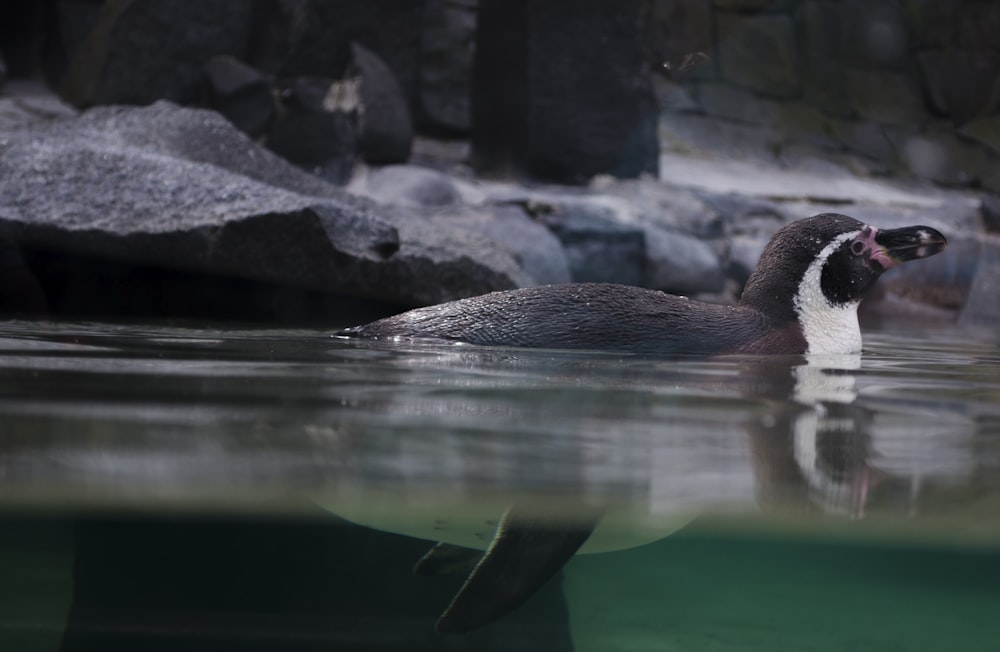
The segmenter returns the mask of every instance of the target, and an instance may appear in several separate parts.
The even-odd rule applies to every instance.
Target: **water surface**
[[[1000,637],[989,624],[1000,600],[1000,349],[953,333],[913,336],[868,334],[864,355],[809,359],[796,356],[656,359],[594,353],[353,342],[318,332],[11,322],[0,331],[0,500],[9,522],[0,556],[11,593],[1,601],[23,615],[2,624],[11,639],[38,649],[126,649],[149,636],[179,645],[212,639],[205,649],[254,640],[264,649],[549,649],[605,650],[850,649],[999,649]],[[559,579],[510,617],[462,643],[432,635],[429,628],[455,586],[410,576],[411,554],[438,539],[484,548],[501,513],[513,503],[550,522],[573,524],[577,516],[600,508],[605,516],[588,545],[603,554],[577,556]],[[210,559],[245,577],[284,576],[282,588],[258,586],[261,595],[298,595],[298,607],[253,601],[254,588],[240,588],[240,598],[207,598],[200,613],[186,600],[183,628],[162,624],[164,586]],[[306,608],[304,584],[330,593],[342,582],[345,564],[355,572],[349,604],[331,594]],[[308,582],[265,567],[294,558]],[[234,562],[235,550],[266,541],[271,548],[246,552],[253,568]],[[107,577],[133,574],[141,600]],[[209,595],[204,567],[190,584]],[[126,618],[119,603],[143,606]],[[220,613],[258,616],[229,622]],[[261,612],[281,622],[260,627]],[[353,611],[362,602],[371,627]],[[381,549],[386,557],[359,571]],[[159,550],[166,533],[179,539]]]

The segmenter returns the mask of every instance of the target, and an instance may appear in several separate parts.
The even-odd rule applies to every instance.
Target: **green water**
[[[995,621],[1000,596],[1000,349],[958,333],[868,336],[864,355],[833,359],[749,358],[654,360],[600,354],[352,343],[314,331],[262,331],[11,322],[0,333],[0,650],[1000,650]],[[412,565],[436,539],[484,548],[502,511],[510,504],[533,508],[541,519],[572,524],[580,508],[600,507],[605,515],[587,545],[601,553],[579,555],[522,607],[470,636],[436,636],[432,625],[465,578],[413,576]]]

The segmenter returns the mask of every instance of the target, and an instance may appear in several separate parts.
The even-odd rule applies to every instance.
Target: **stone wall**
[[[791,167],[813,158],[832,159],[873,174],[911,175],[941,184],[980,187],[1000,193],[1000,3],[987,0],[654,0],[652,55],[667,62],[668,78],[661,84],[659,96],[665,109],[661,133],[666,149],[719,149],[738,157],[770,156]],[[690,62],[703,62],[684,71]]]

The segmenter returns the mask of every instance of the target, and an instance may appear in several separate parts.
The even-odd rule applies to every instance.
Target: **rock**
[[[343,184],[351,177],[358,146],[357,117],[359,102],[357,91],[357,79],[338,82],[323,78],[296,78],[279,92],[280,108],[267,133],[266,140],[267,147],[287,160],[313,172],[332,183]]]
[[[531,279],[505,250],[476,234],[446,232],[406,211],[398,214],[349,195],[289,165],[252,142],[214,112],[179,108],[161,101],[147,108],[96,108],[76,118],[4,133],[0,139],[0,224],[8,237],[29,251],[49,251],[178,272],[233,277],[348,296],[376,299],[400,305],[422,305],[531,283]]]
[[[980,180],[984,170],[996,166],[996,162],[987,159],[987,155],[981,148],[962,142],[949,132],[929,132],[913,136],[905,140],[901,148],[901,154],[904,162],[912,173],[918,177],[946,185],[967,185]]]
[[[345,76],[352,57],[350,48],[351,42],[357,42],[381,58],[392,72],[405,98],[415,97],[420,34],[425,0],[281,0],[264,4],[271,12],[261,12],[256,23],[259,32],[267,36],[246,61],[277,78],[314,77],[341,79]]]
[[[900,158],[900,142],[903,138],[902,131],[899,127],[866,121],[831,121],[829,125],[831,133],[844,147],[853,152],[890,165],[898,165]]]
[[[221,55],[212,58],[205,64],[205,72],[208,82],[213,107],[243,132],[255,137],[264,134],[274,114],[274,98],[270,80],[260,72],[230,55]]]
[[[772,127],[752,125],[714,119],[705,116],[686,114],[664,114],[660,124],[661,148],[663,152],[691,156],[715,156],[743,160],[757,160],[771,165],[777,162],[775,153],[789,137],[784,131]],[[669,182],[672,178],[670,170],[661,169],[661,177]],[[664,162],[661,155],[661,167]]]
[[[656,105],[640,32],[644,0],[628,0],[613,4],[598,0],[553,0],[545,3],[528,0],[484,0],[480,1],[472,102],[472,155],[475,168],[493,175],[524,174],[537,179],[562,183],[584,183],[596,174],[605,173],[627,178],[657,171]]]
[[[642,285],[645,280],[646,245],[643,229],[622,223],[608,207],[587,200],[565,201],[546,207],[536,206],[537,217],[560,241],[566,253],[572,280],[578,282],[604,282],[631,285]]]
[[[77,111],[52,94],[44,85],[34,81],[12,80],[7,83],[0,94],[0,132],[11,131],[37,124],[49,122],[53,120],[75,116]]]
[[[980,330],[996,340],[1000,340],[1000,304],[996,299],[1000,294],[1000,242],[994,239],[985,244],[980,260],[979,268],[968,292],[968,297],[958,319],[959,324],[965,327]]]
[[[471,129],[470,112],[471,76],[476,24],[476,0],[427,0],[420,45],[419,77],[416,120],[422,131],[446,135],[467,135]]]
[[[1000,54],[992,51],[968,51],[942,50],[921,53],[918,58],[929,98],[935,111],[953,119],[956,124],[962,125],[977,117],[991,113],[1000,106]]]
[[[780,10],[786,8],[791,2],[791,0],[713,0],[714,6],[722,9],[749,12],[756,12]]]
[[[682,70],[685,61],[691,62],[691,55],[712,53],[714,49],[713,42],[713,27],[712,4],[710,0],[659,0],[651,3],[651,21],[653,32],[651,42],[653,63],[663,69],[664,65],[669,66],[664,72],[672,78],[692,78],[696,79],[713,78],[717,75],[715,62],[710,59],[702,65],[698,65]]]
[[[531,278],[532,282],[537,285],[564,283],[573,280],[567,255],[560,241],[548,228],[531,219],[519,206],[499,205],[476,206],[455,206],[437,213],[433,219],[444,228],[467,230],[478,232],[508,252]]]
[[[965,136],[981,143],[991,149],[995,154],[1000,154],[1000,116],[992,116],[979,119],[964,125],[959,129],[959,133]]]
[[[844,72],[842,48],[844,44],[841,36],[847,28],[845,14],[841,3],[831,3],[824,0],[805,0],[797,6],[795,14],[796,26],[802,48],[804,98],[811,104],[830,116],[851,117],[853,113]]]
[[[909,74],[901,72],[874,70],[849,70],[846,75],[847,79],[847,87],[855,113],[863,119],[893,125],[908,125],[919,124],[927,118],[927,112],[919,87]]]
[[[852,67],[863,68],[888,68],[905,69],[911,64],[907,30],[903,13],[898,2],[882,0],[848,0],[831,6],[843,15],[842,29],[833,32],[841,40],[838,59]]]
[[[363,159],[368,163],[377,164],[402,163],[409,158],[414,136],[412,123],[406,99],[392,72],[376,54],[356,43],[352,43],[351,48],[354,67],[359,75],[360,99],[358,150]]]
[[[720,73],[723,78],[731,83],[749,88],[763,95],[779,98],[789,98],[797,96],[801,91],[802,86],[798,71],[798,55],[795,43],[793,22],[789,16],[768,14],[748,15],[724,12],[716,12],[718,32],[717,41]]]
[[[199,99],[202,93],[203,66],[212,56],[226,54],[240,57],[247,48],[254,16],[254,5],[240,0],[206,0],[202,2],[178,4],[169,0],[144,0],[140,2],[125,0],[109,0],[103,6],[98,22],[70,63],[60,89],[65,100],[78,107],[102,104],[148,104],[161,98],[185,104]]]
[[[362,188],[351,188],[352,191],[359,191],[379,203],[404,207],[411,206],[441,207],[459,203],[462,197],[448,175],[429,169],[415,166],[397,165],[375,169],[369,172]]]
[[[997,46],[997,34],[1000,34],[1000,7],[994,2],[968,2],[963,5],[962,10],[953,12],[956,16],[959,22],[957,29],[958,34],[956,40],[962,47],[972,51],[995,50]]]
[[[963,3],[962,11],[955,11],[955,2],[941,2],[933,0],[905,0],[901,3],[908,32],[914,45],[920,49],[946,47],[953,44],[958,33],[958,27],[962,16],[968,9],[968,3]]]
[[[679,294],[718,293],[724,289],[726,279],[719,258],[709,245],[692,236],[647,225],[643,229],[646,250],[645,255],[646,261],[642,286]]]

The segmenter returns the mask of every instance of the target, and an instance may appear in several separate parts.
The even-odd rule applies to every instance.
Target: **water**
[[[356,343],[313,331],[265,331],[14,322],[0,330],[0,496],[4,525],[0,530],[0,650],[220,649],[733,650],[997,650],[1000,638],[993,624],[1000,601],[1000,349],[953,332],[913,335],[867,334],[865,355],[806,360],[794,357],[653,360],[608,354]],[[509,505],[554,526],[572,528],[599,510],[603,518],[581,553],[521,608],[471,635],[436,636],[432,626],[465,577],[415,577],[410,569],[434,539],[483,548]]]

